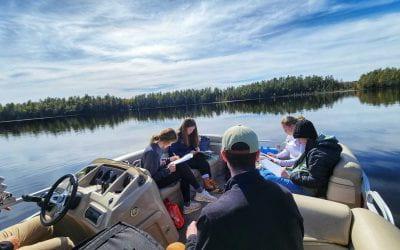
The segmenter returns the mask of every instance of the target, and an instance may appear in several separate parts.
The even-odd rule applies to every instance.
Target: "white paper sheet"
[[[181,158],[172,162],[176,165],[184,162],[189,160],[193,158],[193,154],[192,153],[188,153],[190,154],[187,154]]]
[[[265,160],[260,161],[262,167],[267,169],[269,170],[277,176],[281,177],[281,171],[282,167],[275,163],[274,163],[267,159],[263,159]]]

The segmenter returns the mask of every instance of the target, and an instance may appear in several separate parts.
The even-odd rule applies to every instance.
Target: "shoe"
[[[191,201],[189,206],[184,206],[183,209],[183,214],[189,214],[198,210],[201,209],[201,204],[197,202],[195,202]]]
[[[214,190],[211,191],[214,193],[220,194],[223,193],[224,190],[220,188],[214,179],[210,179],[213,186],[214,186]]]
[[[213,202],[217,200],[217,197],[215,197],[210,194],[205,189],[200,193],[197,192],[195,195],[194,200],[201,202],[209,202],[209,203]]]
[[[213,191],[215,188],[213,181],[211,178],[206,178],[208,179],[203,179],[203,184],[204,188],[208,191]]]
[[[214,179],[208,178],[210,179],[205,179],[203,180],[204,188],[208,191],[210,192],[219,194],[223,192],[223,190],[218,187],[218,185]]]

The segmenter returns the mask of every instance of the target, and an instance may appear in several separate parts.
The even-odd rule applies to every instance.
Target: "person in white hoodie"
[[[281,124],[284,131],[287,135],[285,142],[285,146],[283,150],[276,154],[268,154],[267,158],[271,161],[283,167],[292,167],[299,158],[303,153],[305,149],[304,144],[299,143],[298,139],[293,138],[293,133],[295,128],[295,124],[300,120],[304,120],[304,117],[300,116],[296,118],[292,116],[287,116],[282,119]]]

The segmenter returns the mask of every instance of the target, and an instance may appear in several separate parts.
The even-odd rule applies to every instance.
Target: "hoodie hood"
[[[338,151],[340,153],[342,150],[341,146],[338,143],[338,141],[336,137],[335,136],[320,134],[317,140],[317,147],[329,148],[330,149],[334,151]]]

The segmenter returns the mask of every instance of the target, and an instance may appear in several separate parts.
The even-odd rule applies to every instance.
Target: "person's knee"
[[[71,240],[69,237],[57,237],[48,240],[36,243],[37,244],[26,246],[19,249],[24,250],[40,250],[38,249],[45,250],[64,249],[72,249],[76,246],[75,245]]]

